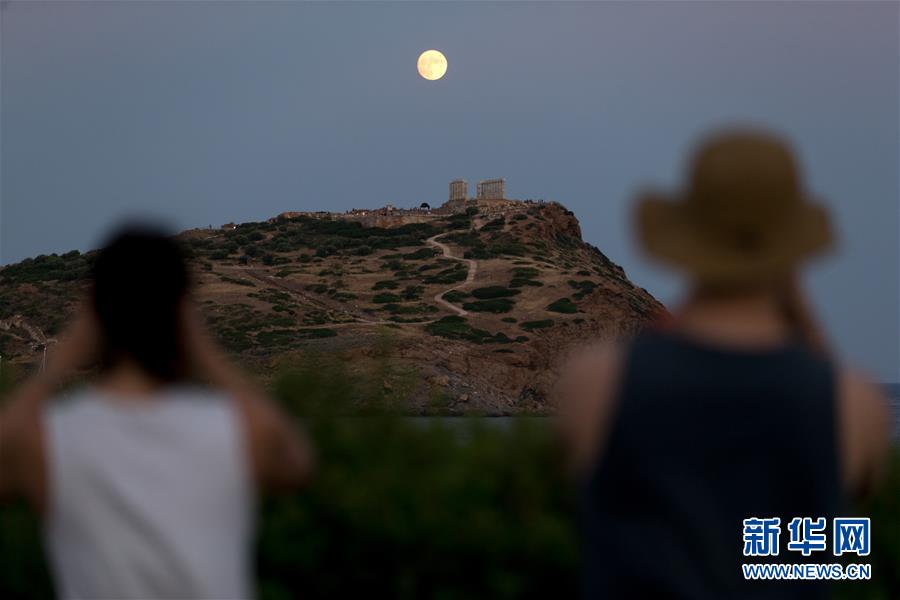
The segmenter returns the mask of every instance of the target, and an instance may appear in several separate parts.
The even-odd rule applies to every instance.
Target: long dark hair
[[[173,382],[188,375],[182,335],[181,306],[189,287],[189,275],[184,256],[178,244],[160,229],[144,226],[129,226],[119,230],[99,253],[93,265],[93,279],[92,302],[102,331],[101,369],[107,371],[124,358],[134,360],[151,376],[163,382]]]

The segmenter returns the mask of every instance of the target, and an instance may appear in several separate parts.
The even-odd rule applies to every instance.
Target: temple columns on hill
[[[449,202],[458,202],[460,201],[465,202],[468,198],[468,186],[467,181],[461,179],[457,179],[450,182],[449,187]]]
[[[477,199],[482,200],[504,199],[504,179],[497,179],[483,180],[477,183]]]

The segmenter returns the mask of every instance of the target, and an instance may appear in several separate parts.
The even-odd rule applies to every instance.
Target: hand
[[[218,352],[216,345],[207,331],[202,315],[190,298],[186,297],[181,302],[180,313],[182,337],[187,357],[192,367],[202,372],[208,371],[209,364]],[[207,375],[209,373],[201,373]]]
[[[88,303],[84,303],[77,311],[74,318],[55,347],[51,347],[48,364],[45,375],[55,381],[59,381],[71,375],[74,371],[91,365],[98,357],[101,339],[100,327],[96,313]]]

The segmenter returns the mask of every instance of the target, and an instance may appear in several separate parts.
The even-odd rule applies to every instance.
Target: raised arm
[[[555,390],[555,395],[558,408],[560,433],[570,458],[570,466],[576,474],[583,473],[598,460],[603,449],[614,417],[615,389],[620,376],[621,352],[617,346],[610,344],[601,344],[579,349],[573,352],[565,364]]]
[[[842,473],[848,492],[856,497],[865,497],[877,488],[884,476],[890,443],[891,420],[886,398],[879,388],[860,372],[847,370],[841,374],[838,399],[839,431]]]
[[[314,471],[315,459],[314,451],[308,437],[286,413],[241,371],[212,340],[201,323],[200,318],[193,308],[187,307],[185,311],[186,319],[186,337],[191,357],[199,372],[210,384],[223,390],[233,398],[237,404],[248,437],[250,458],[255,478],[261,486],[272,489],[284,489],[296,487],[307,482]]]
[[[46,467],[42,421],[42,414],[47,401],[56,391],[59,385],[80,368],[88,364],[95,358],[97,343],[97,326],[93,312],[86,306],[80,309],[75,318],[50,356],[46,370],[31,377],[16,391],[0,409],[0,499],[23,495],[42,511],[46,494]]]
[[[34,378],[23,384],[0,410],[0,499],[4,500],[20,496],[24,496],[41,505],[42,491],[39,483],[42,479],[43,468],[43,439],[41,423],[41,411],[47,399],[53,392],[53,387],[44,378]]]

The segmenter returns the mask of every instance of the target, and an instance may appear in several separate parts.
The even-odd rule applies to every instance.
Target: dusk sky
[[[642,183],[677,186],[691,141],[711,128],[734,122],[763,124],[788,134],[796,143],[811,190],[830,206],[841,237],[839,252],[812,268],[807,279],[817,307],[838,350],[886,381],[898,381],[900,315],[898,213],[900,70],[897,3],[525,2],[394,3],[372,2],[71,2],[4,2],[0,19],[0,264],[39,254],[94,247],[111,226],[126,216],[149,215],[165,219],[174,229],[265,219],[287,210],[326,210],[444,202],[451,178],[477,179],[506,177],[508,197],[558,200],[577,214],[586,239],[624,267],[629,278],[667,303],[678,300],[678,280],[647,262],[638,250],[630,226],[632,194]],[[431,47],[444,52],[450,65],[445,78],[426,82],[415,72],[418,54]]]

